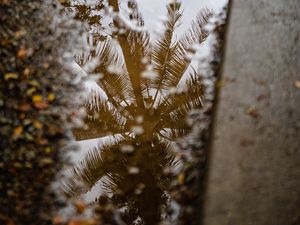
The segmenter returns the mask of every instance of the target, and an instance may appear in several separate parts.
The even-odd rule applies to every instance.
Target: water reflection
[[[126,224],[158,224],[162,217],[170,201],[168,189],[172,180],[171,175],[181,162],[174,149],[174,141],[190,132],[190,128],[185,121],[186,114],[192,109],[202,107],[202,100],[203,88],[199,74],[194,69],[189,69],[195,45],[204,41],[207,35],[203,28],[211,14],[208,10],[202,11],[187,32],[180,38],[175,38],[174,34],[182,16],[183,11],[179,2],[174,1],[167,5],[167,16],[163,23],[160,36],[152,42],[149,33],[144,29],[142,17],[133,1],[128,2],[126,13],[120,13],[119,5],[116,0],[110,0],[108,5],[113,6],[113,13],[108,6],[106,10],[113,17],[110,34],[100,39],[94,36],[92,42],[94,47],[89,54],[78,58],[78,63],[99,77],[94,81],[90,81],[87,85],[90,91],[90,97],[86,106],[88,114],[85,120],[86,126],[80,129],[75,129],[74,134],[77,140],[85,140],[95,138],[102,138],[99,146],[89,151],[81,162],[74,169],[71,177],[66,183],[66,191],[73,196],[79,196],[91,190],[97,183],[101,182],[103,192],[107,194],[122,213],[122,218]],[[88,17],[78,14],[82,9],[78,7],[77,15],[79,19]]]

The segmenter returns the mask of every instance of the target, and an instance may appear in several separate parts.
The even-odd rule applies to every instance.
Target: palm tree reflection
[[[183,77],[190,65],[190,59],[186,58],[186,53],[191,51],[193,45],[204,41],[207,35],[202,29],[211,14],[207,11],[202,11],[185,35],[178,40],[174,40],[174,32],[182,16],[181,3],[174,2],[167,5],[167,20],[164,24],[166,30],[154,43],[150,43],[149,34],[143,29],[143,21],[134,2],[129,1],[130,17],[131,21],[136,23],[138,29],[130,29],[127,21],[117,16],[112,20],[116,31],[104,41],[93,40],[96,47],[91,53],[91,58],[97,58],[100,63],[93,72],[101,74],[101,78],[95,83],[87,108],[86,127],[81,129],[75,129],[74,134],[77,140],[83,140],[111,136],[108,141],[89,151],[84,159],[74,169],[71,177],[66,184],[66,191],[73,196],[80,196],[93,188],[101,178],[104,190],[111,194],[112,200],[122,211],[122,217],[127,224],[156,224],[160,221],[163,207],[167,206],[168,198],[167,190],[171,180],[165,172],[169,168],[173,168],[178,164],[172,146],[173,141],[189,132],[190,128],[185,124],[185,118],[189,110],[201,107],[203,90],[199,76],[195,71],[190,72],[187,79]],[[117,0],[109,0],[110,5],[118,12],[119,8]],[[86,63],[82,59],[79,63]]]

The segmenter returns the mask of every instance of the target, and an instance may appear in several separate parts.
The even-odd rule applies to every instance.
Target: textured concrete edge
[[[218,41],[223,43],[217,50],[217,52],[222,61],[219,64],[215,69],[217,80],[215,84],[215,90],[216,90],[213,102],[213,106],[211,114],[211,123],[209,129],[207,142],[205,144],[206,160],[204,173],[201,191],[201,200],[199,203],[199,218],[198,216],[199,221],[199,225],[204,225],[204,221],[206,196],[208,185],[207,185],[210,168],[211,151],[213,139],[212,138],[215,129],[216,113],[218,109],[218,104],[220,97],[220,90],[218,87],[218,85],[222,79],[223,72],[224,68],[224,64],[227,46],[228,40],[228,34],[231,18],[231,11],[233,3],[233,0],[228,0],[227,10],[226,15],[226,23],[224,27],[223,34],[220,35]]]

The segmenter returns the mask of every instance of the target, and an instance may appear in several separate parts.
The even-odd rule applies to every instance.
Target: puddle
[[[63,5],[57,5],[54,0],[28,2],[13,0],[1,1],[0,21],[4,21],[3,37],[0,42],[3,61],[0,66],[4,71],[0,84],[1,88],[0,99],[1,116],[0,142],[2,158],[0,163],[1,181],[1,204],[0,219],[0,224],[50,224],[87,225],[106,224],[123,225],[192,224],[191,221],[200,221],[193,216],[199,208],[196,204],[202,191],[198,187],[205,159],[202,137],[207,137],[216,79],[214,66],[220,62],[219,54],[215,55],[212,49],[218,40],[217,29],[224,16],[219,14],[226,1],[206,0],[165,1],[157,0],[105,0],[57,0]],[[78,151],[72,151],[67,144],[71,130],[78,147]],[[75,20],[70,19],[69,14],[73,15]]]
[[[126,224],[138,224],[151,225],[158,224],[162,221],[170,221],[173,225],[178,218],[181,206],[178,202],[173,187],[184,182],[186,178],[181,172],[184,165],[180,140],[192,131],[192,124],[188,124],[187,117],[191,111],[204,108],[205,81],[199,62],[202,56],[209,57],[211,45],[205,42],[210,39],[208,31],[211,25],[208,21],[214,19],[214,13],[219,12],[227,1],[200,1],[192,0],[181,3],[177,1],[127,1],[117,6],[117,1],[111,0],[107,2],[115,8],[105,3],[99,9],[93,10],[94,5],[90,2],[91,16],[98,15],[102,25],[92,24],[86,42],[90,47],[89,51],[76,57],[76,66],[85,76],[93,78],[84,82],[87,93],[85,127],[72,130],[80,148],[70,156],[76,166],[68,171],[68,179],[63,181],[65,190],[73,199],[79,199],[89,205],[98,205],[99,198],[107,196],[118,212],[122,221]],[[82,19],[87,15],[85,11],[76,4],[77,14]]]

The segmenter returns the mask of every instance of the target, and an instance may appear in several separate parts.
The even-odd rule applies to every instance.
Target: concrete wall
[[[210,158],[207,191],[205,197],[204,225],[300,225],[300,89],[299,85],[300,75],[300,0],[233,0],[228,30],[224,66],[222,77],[224,86],[221,88],[213,132],[213,140]]]

